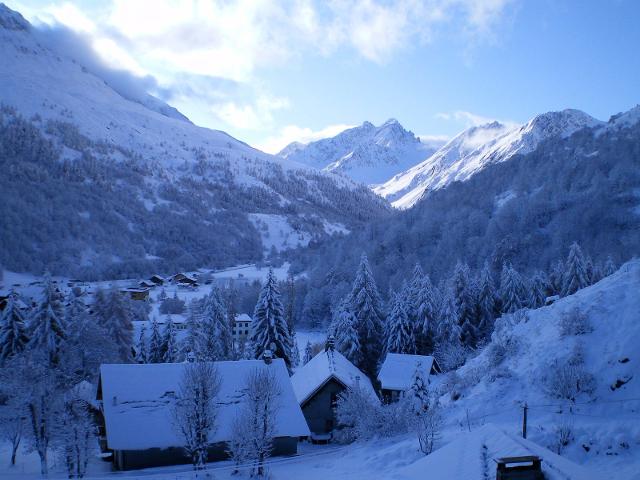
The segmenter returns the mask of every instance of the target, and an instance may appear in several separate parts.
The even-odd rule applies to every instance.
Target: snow
[[[422,198],[425,192],[442,188],[455,181],[464,181],[490,164],[508,160],[517,154],[525,154],[534,150],[541,141],[553,137],[567,137],[579,129],[603,126],[603,122],[597,120],[583,112],[569,109],[558,112],[549,112],[535,117],[524,126],[510,126],[495,122],[480,126],[471,127],[455,137],[427,159],[404,172],[397,174],[385,183],[372,189],[377,193],[390,201],[395,208],[405,209],[411,207]]]
[[[171,406],[179,389],[179,385],[186,363],[168,364],[103,364],[100,371],[108,448],[120,450],[131,450],[177,446],[182,444],[172,425]],[[275,436],[305,436],[310,433],[291,386],[283,359],[274,359],[270,365],[261,360],[249,360],[214,362],[221,379],[221,385],[218,402],[217,428],[211,438],[212,442],[224,441],[230,438],[232,424],[243,402],[243,390],[247,376],[255,369],[268,369],[275,374],[280,386],[279,406],[275,423]]]
[[[340,173],[356,181],[369,185],[377,184],[427,158],[444,143],[440,141],[422,142],[411,132],[404,129],[397,120],[391,119],[378,127],[366,121],[360,126],[348,129],[333,137],[312,142],[306,145],[295,142],[284,148],[277,156],[331,172]]]
[[[383,389],[405,391],[409,389],[412,383],[413,377],[418,368],[422,373],[422,378],[426,380],[429,379],[433,363],[433,356],[428,356],[392,353],[388,353],[381,367],[378,379]]]
[[[307,246],[312,239],[312,235],[308,232],[297,230],[290,225],[286,216],[273,214],[253,213],[255,214],[249,214],[249,218],[261,235],[265,253],[269,253],[272,248],[279,252],[288,249]]]
[[[331,379],[333,378],[346,387],[353,387],[357,384],[368,394],[373,398],[377,400],[377,396],[370,381],[366,375],[362,372],[340,353],[334,350],[323,350],[316,355],[306,364],[298,369],[291,379],[291,380],[296,397],[301,405],[307,401],[311,396]]]

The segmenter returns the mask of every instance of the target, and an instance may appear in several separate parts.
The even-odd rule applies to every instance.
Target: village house
[[[132,300],[139,301],[147,301],[149,298],[149,289],[146,288],[128,287],[120,290],[121,293],[129,296]]]
[[[312,358],[308,363],[298,369],[291,379],[294,391],[310,430],[313,441],[327,440],[331,437],[331,433],[337,426],[335,416],[335,412],[338,396],[348,388],[353,388],[357,386],[374,399],[378,401],[375,391],[368,377],[339,352],[335,350],[332,339],[327,342],[325,349]]]
[[[188,326],[187,320],[184,316],[178,315],[173,316],[169,315],[164,315],[159,318],[157,322],[160,327],[163,328],[166,326],[169,317],[171,316],[172,323],[174,324],[174,329],[178,331],[187,330]]]
[[[165,279],[159,275],[155,274],[149,278],[149,281],[155,285],[160,286],[161,286],[165,283]]]
[[[150,281],[146,280],[143,280],[138,283],[138,287],[144,289],[151,289],[156,287],[156,284]]]
[[[252,319],[249,315],[245,314],[240,314],[235,316],[232,333],[233,335],[233,339],[238,345],[242,344],[247,341],[251,332]]]
[[[387,403],[397,401],[411,386],[416,371],[420,371],[424,380],[428,385],[430,375],[440,374],[442,371],[436,360],[431,356],[427,356],[406,354],[388,353],[381,367],[378,377],[381,387],[381,392],[383,400]]]
[[[182,286],[194,287],[198,285],[197,279],[193,276],[190,276],[183,273],[179,273],[174,275],[172,279],[175,284]]]
[[[105,364],[101,366],[97,396],[102,417],[101,444],[107,453],[111,453],[114,469],[123,470],[190,463],[190,458],[185,454],[181,439],[172,422],[172,406],[176,400],[184,370],[188,363],[162,363],[158,364]],[[221,381],[217,402],[216,430],[210,434],[209,462],[228,458],[226,446],[231,436],[233,420],[241,413],[245,396],[243,392],[248,375],[256,369],[270,369],[276,377],[280,386],[274,423],[273,455],[292,455],[297,453],[298,437],[309,436],[309,430],[292,388],[285,363],[281,358],[268,361],[249,360],[213,362]]]

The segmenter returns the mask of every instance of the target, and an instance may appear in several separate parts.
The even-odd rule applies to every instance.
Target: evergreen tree
[[[108,293],[106,297],[106,310],[104,313],[103,324],[117,345],[119,354],[119,361],[127,363],[132,360],[133,330],[133,326],[131,318],[131,312],[129,304],[129,299],[122,294],[114,287]]]
[[[399,294],[395,294],[392,300],[392,308],[387,318],[386,345],[386,353],[406,353],[411,354],[415,353],[415,328],[411,323],[407,314],[403,297]]]
[[[305,350],[303,361],[303,365],[307,364],[312,358],[312,346],[309,340],[306,345]]]
[[[603,274],[605,277],[611,275],[616,272],[617,268],[611,256],[608,256],[603,269]]]
[[[429,405],[429,399],[428,384],[424,377],[421,363],[418,363],[412,377],[411,385],[409,389],[406,393],[407,400],[411,402],[412,407],[415,413],[420,413],[426,411]]]
[[[530,296],[528,304],[529,304],[530,308],[539,308],[544,306],[546,298],[546,292],[548,288],[547,282],[543,272],[535,272],[530,281]]]
[[[51,279],[47,273],[44,279],[43,291],[41,300],[30,322],[30,347],[40,351],[48,356],[51,363],[57,363],[60,349],[65,337],[63,296]]]
[[[502,270],[501,277],[500,294],[502,306],[502,313],[512,313],[525,307],[525,300],[523,295],[524,287],[521,277],[518,273],[512,266],[505,263]]]
[[[354,364],[358,363],[360,356],[360,345],[358,332],[356,326],[357,320],[351,311],[346,301],[342,301],[336,310],[329,334],[335,338],[335,348]]]
[[[594,265],[591,256],[586,256],[585,261],[585,266],[586,278],[589,286],[595,283],[599,280],[597,277],[597,270]]]
[[[470,277],[469,267],[465,264],[458,262],[455,268],[451,283],[451,291],[456,304],[457,322],[461,329],[461,342],[465,345],[471,347],[475,347],[480,337],[478,311],[475,301],[474,289]]]
[[[288,369],[291,373],[293,364],[291,356],[293,346],[289,333],[289,329],[284,316],[284,310],[273,269],[270,267],[266,282],[260,293],[259,298],[254,311],[251,338],[254,358],[261,358],[266,350],[270,350],[275,357],[284,359]]]
[[[575,241],[571,246],[565,267],[565,273],[563,283],[562,295],[565,296],[570,295],[583,288],[589,285],[588,273],[586,263],[581,249]]]
[[[357,272],[352,289],[348,297],[349,310],[354,316],[356,321],[355,325],[357,330],[360,349],[359,359],[356,365],[371,378],[375,378],[380,357],[383,348],[382,339],[384,320],[383,306],[366,254],[363,254]]]
[[[200,316],[200,322],[198,344],[197,349],[197,357],[202,361],[208,361],[227,360],[231,358],[233,354],[233,340],[230,321],[227,315],[227,309],[222,299],[219,289],[215,285],[202,304],[202,312]]]
[[[289,274],[286,282],[287,294],[287,299],[285,312],[285,316],[289,331],[289,335],[293,346],[291,354],[292,362],[293,367],[297,367],[300,362],[300,354],[296,336],[295,321],[295,298],[296,300],[295,284],[293,276]]]
[[[550,290],[552,295],[560,295],[562,294],[564,278],[565,274],[565,266],[563,260],[558,260],[553,267],[549,276],[549,284]]]
[[[156,318],[154,317],[151,322],[151,334],[149,339],[148,350],[148,363],[161,363],[163,359],[162,356],[162,338],[160,332],[159,326]]]
[[[161,352],[162,350],[162,361],[165,363],[173,363],[178,361],[178,349],[175,326],[172,319],[171,315],[168,315],[163,334],[162,345]]]
[[[148,349],[149,350],[146,332],[146,325],[142,324],[139,334],[137,345],[136,354],[136,361],[141,364],[149,363]]]
[[[10,291],[5,308],[0,314],[0,366],[7,360],[23,351],[29,340],[26,326],[23,315],[18,305],[18,298],[16,292]]]
[[[498,316],[499,312],[498,298],[490,268],[488,262],[485,262],[483,268],[480,273],[477,284],[477,302],[479,321],[479,331],[481,336],[485,338],[490,335],[493,328],[494,319]]]
[[[406,295],[407,301],[407,310],[410,321],[414,327],[414,332],[416,344],[416,353],[421,354],[428,354],[432,352],[433,348],[433,333],[438,315],[438,307],[434,288],[428,275],[424,274],[419,264],[416,264],[411,281],[408,287],[408,291]]]

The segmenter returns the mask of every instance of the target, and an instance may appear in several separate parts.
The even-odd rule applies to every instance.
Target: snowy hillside
[[[550,112],[537,116],[523,126],[512,127],[496,122],[468,129],[458,135],[427,159],[406,171],[395,176],[382,185],[374,188],[375,192],[391,201],[393,206],[400,208],[409,208],[422,198],[425,192],[442,188],[454,181],[464,181],[490,164],[505,161],[517,154],[525,154],[533,151],[543,140],[554,137],[567,137],[579,129],[600,126],[601,122],[578,110],[564,110],[559,112]]]
[[[344,131],[334,137],[320,140],[305,145],[295,141],[283,149],[278,156],[330,172],[341,173],[359,182],[370,185],[381,183],[391,176],[403,171],[428,157],[440,147],[444,142],[435,141],[423,142],[411,132],[404,129],[397,120],[391,119],[378,127],[366,121],[362,125]]]
[[[346,178],[260,152],[220,131],[197,127],[176,110],[150,95],[128,96],[65,54],[47,36],[4,5],[0,5],[0,143],[0,165],[16,174],[0,188],[2,230],[11,233],[0,240],[0,262],[10,269],[40,272],[47,266],[61,273],[80,275],[79,269],[103,270],[117,263],[118,274],[140,272],[166,263],[168,269],[227,266],[259,260],[267,250],[295,247],[384,214],[388,208],[382,199]],[[50,210],[70,224],[63,228],[53,220]],[[34,173],[49,180],[34,189]],[[32,231],[49,231],[47,239],[32,236]],[[261,218],[266,231],[261,231],[254,219]]]
[[[450,422],[456,417],[461,424],[466,424],[468,415],[473,426],[489,422],[501,423],[513,432],[519,431],[522,420],[522,405],[526,402],[529,406],[528,438],[541,445],[558,449],[558,428],[570,429],[567,445],[559,445],[563,455],[581,464],[623,467],[629,473],[640,468],[638,453],[640,449],[640,383],[638,377],[640,373],[640,323],[638,317],[640,310],[640,260],[634,260],[621,267],[619,271],[594,285],[562,299],[550,306],[530,311],[523,311],[497,320],[491,343],[474,359],[469,362],[454,375],[444,379],[441,388],[449,393],[444,398]]]

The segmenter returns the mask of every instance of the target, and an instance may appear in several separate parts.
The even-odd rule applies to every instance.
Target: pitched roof
[[[182,443],[173,426],[171,409],[186,363],[170,363],[166,364],[103,364],[100,370],[101,386],[108,447],[115,450],[134,450],[178,446]],[[220,392],[218,398],[217,427],[210,442],[221,442],[229,439],[233,421],[244,401],[243,391],[247,375],[255,369],[271,369],[280,383],[281,391],[276,421],[275,436],[309,436],[309,429],[295,397],[284,361],[275,358],[269,366],[260,360],[249,360],[214,362],[221,379]]]
[[[306,364],[298,369],[291,379],[294,392],[301,406],[327,383],[332,377],[347,388],[355,386],[357,382],[368,393],[377,400],[377,397],[369,378],[340,353],[334,350],[322,351],[315,356]]]
[[[430,356],[390,353],[386,357],[378,375],[378,380],[380,381],[382,389],[406,391],[411,385],[416,369],[421,368],[424,380],[428,379],[434,365],[434,358]]]

